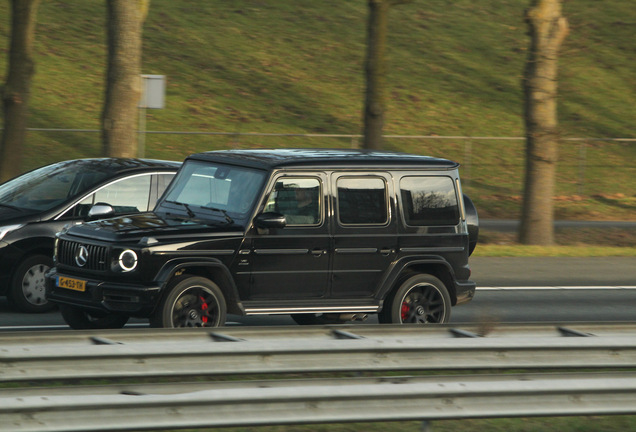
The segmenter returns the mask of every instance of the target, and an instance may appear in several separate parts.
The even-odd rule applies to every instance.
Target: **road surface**
[[[478,290],[474,299],[469,303],[452,309],[451,323],[466,323],[489,322],[501,323],[540,322],[611,322],[636,320],[636,258],[627,257],[579,258],[477,258],[471,259],[472,277],[478,284]],[[0,330],[8,330],[22,328],[67,328],[57,311],[44,314],[21,314],[10,311],[5,299],[0,299]],[[228,325],[296,325],[288,316],[268,316],[246,317],[230,316]],[[366,322],[377,323],[376,317],[370,317]],[[141,321],[135,321],[132,325],[147,325]]]

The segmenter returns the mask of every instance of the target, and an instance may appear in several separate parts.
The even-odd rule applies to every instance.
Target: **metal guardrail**
[[[0,431],[110,431],[329,422],[411,420],[488,417],[636,414],[636,351],[635,324],[617,325],[579,325],[567,328],[535,325],[490,328],[480,327],[353,326],[266,328],[229,328],[177,331],[143,329],[102,332],[53,332],[0,334]],[[81,386],[84,380],[108,380],[108,386]],[[359,377],[406,371],[411,376]],[[439,375],[440,371],[452,371],[454,375]],[[311,374],[320,378],[298,379]]]

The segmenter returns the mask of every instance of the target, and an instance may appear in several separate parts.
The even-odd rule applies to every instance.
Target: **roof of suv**
[[[414,166],[421,167],[426,166],[438,169],[451,169],[460,166],[457,162],[439,158],[395,152],[373,150],[339,149],[246,149],[242,150],[226,150],[205,152],[191,155],[187,159],[192,159],[231,164],[238,164],[257,168],[270,169],[278,167],[301,166],[388,166]]]

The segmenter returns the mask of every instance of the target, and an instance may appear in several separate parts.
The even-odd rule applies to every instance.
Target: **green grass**
[[[636,247],[604,247],[595,245],[582,247],[583,246],[556,246],[544,247],[546,246],[504,245],[480,244],[475,250],[473,257],[535,257],[539,256],[550,257],[630,257],[636,257]]]
[[[490,257],[513,256],[518,257],[541,256],[570,257],[586,257],[595,256],[600,257],[623,256],[631,257],[636,256],[636,228],[566,228],[558,227],[555,231],[555,245],[547,247],[543,246],[519,245],[516,233],[490,231],[482,229],[479,235],[479,241],[473,256],[480,257]]]
[[[306,134],[359,134],[362,128],[363,73],[367,2],[326,0],[317,2],[238,0],[230,2],[190,0],[153,0],[144,30],[143,73],[167,75],[166,109],[147,111],[147,130]],[[438,0],[431,2],[417,0],[391,10],[388,46],[389,84],[385,133],[393,135],[490,136],[523,136],[521,76],[529,42],[522,15],[530,0]],[[563,4],[571,28],[560,59],[559,102],[560,126],[562,137],[633,137],[636,114],[635,35],[636,10],[630,2],[583,0]],[[36,69],[32,91],[30,128],[98,129],[104,88],[105,55],[105,6],[103,2],[48,0],[40,5],[36,42]],[[563,219],[636,219],[635,143],[564,141],[561,146],[555,217]],[[523,141],[387,139],[386,148],[443,157],[461,161],[465,190],[475,201],[483,217],[517,218],[519,214],[523,167]],[[146,141],[146,157],[179,160],[193,152],[236,147],[351,147],[351,139],[322,138],[148,134]],[[100,155],[99,133],[31,132],[25,149],[24,170],[57,160]],[[0,2],[0,81],[5,81],[10,12],[8,2]]]

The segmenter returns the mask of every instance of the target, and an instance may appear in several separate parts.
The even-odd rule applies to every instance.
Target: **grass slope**
[[[197,131],[305,134],[358,134],[361,130],[367,2],[326,0],[318,2],[243,0],[233,1],[153,0],[145,27],[143,73],[167,75],[166,109],[147,111],[147,131]],[[384,133],[400,135],[483,136],[523,136],[521,76],[529,42],[522,15],[530,0],[417,0],[391,10],[388,46],[389,68],[388,109]],[[636,10],[631,3],[619,0],[580,0],[563,4],[571,29],[560,60],[560,125],[563,137],[634,137],[636,87],[635,62]],[[99,129],[105,66],[105,2],[48,0],[40,5],[36,43],[36,74],[33,85],[30,128]],[[593,142],[584,145],[565,141],[561,149],[557,209],[558,218],[635,219],[636,210],[634,160],[636,148],[633,144]],[[467,192],[473,196],[483,217],[517,217],[522,184],[523,145],[521,141],[408,140],[388,139],[387,148],[450,158],[461,162]],[[180,159],[193,152],[232,147],[351,147],[351,139],[163,134],[147,134],[145,156],[166,159]],[[100,155],[99,133],[31,132],[25,154],[24,170],[57,160]],[[9,2],[0,2],[0,82],[5,80],[9,26]]]

